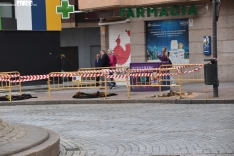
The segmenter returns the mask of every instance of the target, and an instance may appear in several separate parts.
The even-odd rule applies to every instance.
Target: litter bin
[[[215,82],[216,68],[214,64],[205,64],[204,67],[204,74],[205,84],[208,85],[214,85]]]

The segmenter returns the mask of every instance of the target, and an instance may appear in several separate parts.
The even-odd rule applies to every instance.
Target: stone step
[[[26,135],[27,131],[25,128],[21,127],[17,124],[10,124],[3,122],[1,123],[0,124],[2,128],[3,126],[3,129],[0,129],[0,146],[11,143],[11,142],[16,140]]]
[[[44,142],[41,144],[31,148],[25,151],[12,155],[10,156],[58,156],[60,152],[60,138],[58,134],[50,130],[46,129],[45,129],[48,133],[49,134],[49,138]]]
[[[59,146],[60,139],[58,134],[50,130],[28,125],[23,124],[19,124],[19,125],[18,129],[23,128],[27,129],[27,134],[16,140],[10,140],[12,141],[7,143],[9,144],[0,145],[0,156],[10,156],[8,155],[15,156],[58,156],[60,150]],[[21,134],[19,133],[19,135],[23,135]]]

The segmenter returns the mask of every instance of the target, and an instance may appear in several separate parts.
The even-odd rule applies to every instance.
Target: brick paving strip
[[[19,101],[7,102],[0,102],[0,106],[25,105],[39,105],[62,104],[116,104],[133,103],[131,104],[138,103],[159,103],[182,104],[234,104],[234,82],[226,82],[220,84],[219,91],[219,98],[213,98],[212,86],[208,86],[208,92],[204,92],[204,83],[182,84],[183,91],[193,93],[194,96],[190,97],[191,96],[183,96],[183,99],[179,99],[179,96],[165,97],[152,97],[157,94],[162,94],[159,92],[130,92],[130,98],[127,97],[127,92],[125,86],[120,86],[116,89],[108,90],[107,89],[108,93],[114,93],[118,94],[117,96],[109,97],[106,99],[101,98],[89,99],[73,99],[72,96],[78,91],[75,89],[71,90],[53,91],[51,93],[51,100],[48,99],[47,85],[41,86],[31,86],[23,87],[23,93],[31,94],[39,98]],[[93,89],[81,89],[81,92],[89,93],[93,93],[99,91],[103,91],[105,90]],[[178,88],[172,86],[172,90],[178,91]],[[0,91],[0,95],[4,95],[7,93],[1,93]],[[18,92],[13,92],[16,94]]]

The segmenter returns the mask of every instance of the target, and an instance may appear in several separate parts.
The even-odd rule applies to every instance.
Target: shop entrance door
[[[79,63],[78,59],[79,61],[78,54],[78,47],[61,47],[61,71],[65,72],[76,71],[79,69]]]

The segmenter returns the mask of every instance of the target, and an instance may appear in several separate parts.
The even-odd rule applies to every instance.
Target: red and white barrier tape
[[[118,69],[114,70],[108,69],[101,69],[103,70],[98,70],[84,71],[78,71],[77,74],[95,74],[108,73],[113,72],[111,73],[121,72],[125,72],[128,70],[124,69]]]
[[[190,71],[186,71],[175,73],[156,73],[158,74],[154,76],[160,77],[165,76],[172,76],[180,74],[185,74],[195,72],[203,68],[202,67],[202,66],[199,67]],[[150,73],[138,73],[132,72],[134,73],[129,74],[129,76],[137,77],[146,76],[151,76],[154,74]]]
[[[20,76],[21,75],[3,75],[5,76],[0,76],[0,78],[5,79],[12,78],[16,78]]]
[[[46,79],[50,77],[70,77],[77,76],[77,73],[70,73],[68,74],[59,74],[41,75],[34,75],[24,76],[20,76],[21,79],[17,80],[4,79],[0,79],[0,81],[9,81],[13,83],[22,82],[26,82],[40,80]],[[154,74],[150,73],[136,73],[135,71],[141,72],[146,70],[134,70],[134,72],[128,75],[117,75],[99,74],[83,74],[79,76],[84,77],[91,77],[106,76],[108,78],[127,78],[129,76],[137,77],[146,76],[151,76]],[[159,77],[166,76],[171,76],[176,75],[180,73],[183,74],[195,72],[201,69],[202,67],[201,65],[200,67],[190,71],[187,71],[175,73],[157,73],[157,75],[154,75]]]
[[[80,76],[76,73],[70,73],[66,74],[49,74],[49,77],[67,77]]]
[[[31,79],[40,80],[49,78],[49,75],[28,75],[26,76],[20,76],[21,79]]]
[[[149,68],[147,69],[131,69],[129,70],[133,73],[138,73],[143,71],[147,71],[150,72],[154,70],[159,70],[161,68]]]
[[[106,78],[125,78],[129,76],[125,75],[113,75],[99,74],[82,74],[81,77],[93,77],[106,76]]]
[[[102,71],[109,73],[108,72],[114,73],[119,72],[126,72],[128,70],[124,69],[113,69],[115,70],[109,69],[103,69]]]
[[[93,74],[102,73],[102,71],[100,70],[96,70],[94,71],[79,71],[75,74]]]
[[[182,69],[187,67],[191,67],[188,65],[184,65],[186,66],[182,66],[174,67],[177,69]],[[203,66],[203,64],[194,64],[194,66]]]
[[[17,80],[12,80],[9,82],[13,83],[26,82],[32,81],[36,81],[38,79],[21,79]]]
[[[148,76],[152,76],[154,74],[152,73],[133,73],[129,74],[129,76],[138,77]]]
[[[195,69],[194,70],[181,72],[183,74],[195,72],[203,68],[201,67]]]
[[[128,78],[128,75],[108,75],[105,77],[110,78]]]
[[[9,82],[11,80],[9,79],[0,79],[0,82]]]
[[[79,76],[83,77],[93,77],[106,76],[105,74],[83,74]]]
[[[37,75],[33,75],[21,76],[18,74],[12,75],[8,75],[0,76],[0,82],[4,82],[2,81],[15,83],[18,82],[25,82],[39,80],[47,79],[50,77],[70,77],[77,76],[86,77],[90,77],[105,76],[108,78],[126,78],[129,76],[151,76],[154,74],[150,73],[140,73],[143,71],[149,71],[149,70],[153,71],[159,69],[163,69],[161,68],[153,68],[151,69],[131,69],[131,74],[127,75],[108,75],[111,71],[111,73],[122,72],[127,72],[127,70],[125,69],[118,69],[114,70],[108,69],[99,70],[91,71],[79,71],[74,73],[58,74]],[[200,66],[199,67],[190,71],[182,71],[184,72],[179,71],[178,73],[158,73],[157,76],[171,76],[179,74],[185,74],[195,72],[203,68],[203,64],[195,64],[196,66]],[[182,66],[174,67],[177,69],[182,69],[190,66],[188,65],[184,65],[186,66]],[[13,78],[20,78],[17,80],[10,80]],[[211,64],[211,62],[207,63],[207,64]],[[219,60],[215,58],[213,58],[216,60]]]
[[[184,66],[174,67],[178,69],[182,69],[190,66],[186,65]]]

